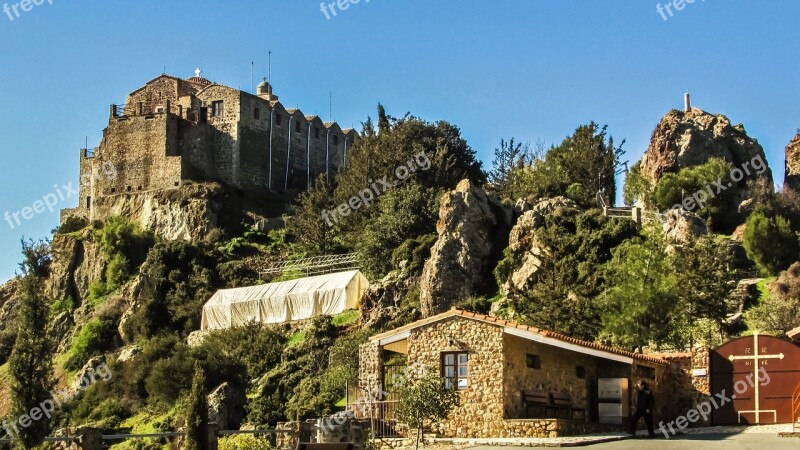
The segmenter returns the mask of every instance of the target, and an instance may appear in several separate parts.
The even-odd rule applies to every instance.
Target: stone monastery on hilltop
[[[95,150],[82,149],[80,156],[81,183],[78,208],[66,211],[66,215],[93,218],[93,201],[150,190],[171,189],[180,186],[183,181],[218,181],[244,191],[255,192],[275,191],[280,192],[307,189],[321,173],[333,176],[346,161],[348,151],[358,137],[353,129],[342,130],[335,122],[324,122],[317,116],[307,116],[297,109],[286,109],[273,93],[271,85],[265,80],[259,84],[255,95],[201,78],[199,68],[194,77],[184,79],[162,74],[128,95],[126,105],[111,105],[108,125],[99,146]],[[106,176],[109,168],[113,168],[113,176]]]

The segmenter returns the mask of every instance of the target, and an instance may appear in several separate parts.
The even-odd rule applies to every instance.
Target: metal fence
[[[311,276],[360,269],[355,253],[350,254],[332,255],[328,255],[309,258],[279,261],[271,263],[259,273],[263,279],[283,275]]]

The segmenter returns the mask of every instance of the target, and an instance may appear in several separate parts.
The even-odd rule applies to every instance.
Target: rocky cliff
[[[785,187],[800,192],[800,129],[797,134],[785,149],[786,164],[785,167]]]
[[[156,190],[128,195],[120,195],[99,199],[95,204],[94,218],[101,219],[112,216],[124,216],[141,224],[144,228],[152,230],[156,235],[166,240],[201,240],[214,228],[218,225],[222,206],[217,198],[224,194],[221,186],[214,184],[188,184],[174,189]]]
[[[759,156],[766,165],[766,159],[764,150],[757,140],[748,136],[742,124],[733,125],[725,115],[715,115],[694,108],[691,112],[673,110],[663,117],[652,134],[651,142],[642,160],[641,174],[653,181],[658,181],[665,173],[676,172],[681,169],[703,164],[712,158],[721,158],[740,168],[746,163]],[[772,182],[772,172],[768,168],[761,176]],[[747,179],[756,179],[759,175],[752,170]]]

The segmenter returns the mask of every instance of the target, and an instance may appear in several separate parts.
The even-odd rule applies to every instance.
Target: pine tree
[[[38,420],[30,420],[30,425],[26,427],[22,426],[22,420],[32,419],[29,414],[36,408],[40,408],[43,403],[51,399],[50,393],[54,386],[52,366],[53,344],[46,334],[41,332],[42,324],[47,323],[49,311],[43,292],[43,281],[37,274],[42,274],[44,269],[33,260],[28,259],[22,264],[23,274],[20,283],[20,304],[17,318],[18,330],[13,350],[8,362],[11,379],[12,416],[19,421],[16,445],[22,448],[32,448],[42,443],[50,429],[48,418],[42,417]]]
[[[510,198],[514,195],[512,191],[512,179],[516,170],[522,169],[526,164],[531,152],[529,146],[521,143],[517,143],[513,137],[509,141],[501,140],[500,147],[495,149],[492,165],[492,169],[488,175],[491,191],[501,199],[505,199]]]
[[[195,361],[195,371],[189,401],[187,408],[185,421],[186,425],[186,430],[185,450],[209,450],[208,433],[208,412],[207,393],[205,377],[205,373],[199,361]]]

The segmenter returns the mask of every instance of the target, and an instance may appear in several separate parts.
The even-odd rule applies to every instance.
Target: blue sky
[[[126,95],[163,71],[188,78],[198,66],[208,79],[247,90],[250,85],[250,62],[256,62],[256,79],[266,75],[268,50],[273,52],[273,86],[285,105],[327,117],[329,92],[333,92],[333,115],[344,127],[357,126],[382,102],[395,117],[409,112],[431,121],[443,119],[458,125],[486,165],[501,138],[557,143],[581,124],[593,120],[606,125],[617,140],[626,139],[627,160],[639,160],[658,121],[671,107],[681,107],[683,91],[691,89],[695,105],[711,112],[725,113],[764,145],[778,184],[783,180],[783,149],[800,126],[799,29],[796,25],[800,1],[697,0],[665,21],[657,12],[655,0],[580,1],[545,0],[362,0],[327,20],[318,1],[104,0],[46,0],[18,17],[0,13],[0,150],[2,154],[0,212],[16,212],[78,179],[78,152],[88,135],[90,147],[96,146],[106,123],[109,103],[123,103]],[[14,228],[0,220],[0,281],[11,277],[18,266],[20,236],[45,237],[58,224],[58,213],[44,212]],[[57,209],[76,206],[75,197],[59,202]],[[12,7],[18,0],[0,0]]]

